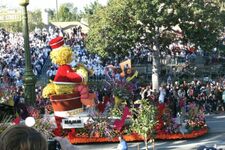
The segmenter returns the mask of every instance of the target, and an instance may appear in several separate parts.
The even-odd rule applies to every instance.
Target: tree
[[[219,34],[221,33],[224,23],[222,20],[222,16],[223,12],[220,7],[219,2],[215,0],[211,1],[205,0],[190,0],[186,1],[178,0],[171,1],[151,0],[110,0],[107,6],[99,8],[96,11],[89,19],[90,28],[87,43],[87,45],[92,52],[100,54],[103,57],[113,56],[115,53],[121,55],[126,55],[136,44],[140,43],[153,52],[152,78],[153,90],[158,90],[159,81],[158,72],[160,65],[160,52],[169,50],[169,45],[179,40],[186,44],[191,43],[196,47],[200,46],[203,50],[210,50],[215,47],[217,47]],[[182,36],[177,36],[178,32],[181,32]]]
[[[148,139],[152,139],[151,140],[153,143],[153,150],[154,148],[155,128],[155,127],[157,123],[156,112],[156,108],[153,104],[152,105],[148,99],[141,99],[143,100],[139,100],[140,108],[133,108],[132,111],[133,116],[132,119],[132,129],[136,132],[144,137],[144,139],[146,150],[148,149]]]
[[[50,20],[53,21],[57,20],[56,13],[56,11],[52,9],[47,9],[47,10],[49,17]]]
[[[0,23],[0,28],[3,28],[8,31],[13,32],[22,32],[22,22],[18,21],[16,22],[6,22]]]
[[[103,7],[102,6],[98,1],[94,1],[96,2],[89,4],[91,5],[86,5],[88,6],[84,7],[84,11],[82,13],[82,17],[87,18],[96,13],[96,11],[99,7]]]
[[[106,47],[107,46],[108,46],[106,38],[106,31],[105,33],[106,27],[107,26],[106,23],[107,23],[106,20],[108,18],[104,17],[106,16],[106,11],[104,9],[106,8],[97,8],[96,13],[95,15],[90,16],[89,23],[89,29],[92,31],[88,33],[88,43],[87,48],[89,51],[90,49],[92,53],[97,53],[101,56],[104,57],[108,56],[107,51],[105,51]],[[95,39],[95,37],[100,41],[98,42],[92,39]],[[93,21],[95,22],[92,22]]]
[[[75,8],[74,5],[71,3],[65,3],[61,5],[58,12],[58,16],[58,21],[72,21],[79,20],[80,18],[80,17],[77,11],[78,11],[76,6]],[[53,18],[57,18],[57,17],[55,17]]]
[[[64,4],[60,6],[58,13],[58,17],[59,21],[67,21],[71,20],[72,13],[70,11],[66,4]]]
[[[32,31],[36,28],[34,27],[43,28],[45,26],[43,22],[42,21],[42,17],[41,10],[37,10],[33,11],[30,11],[28,14],[28,19],[29,31]]]

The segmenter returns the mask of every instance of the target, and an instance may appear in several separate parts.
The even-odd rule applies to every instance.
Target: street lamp
[[[24,46],[25,52],[25,66],[24,83],[24,91],[25,101],[26,103],[31,105],[34,104],[36,96],[35,95],[35,84],[36,80],[32,70],[31,57],[30,49],[29,44],[29,40],[28,23],[27,6],[29,4],[29,0],[18,0],[20,5],[23,7],[23,27]]]
[[[58,0],[56,0],[56,15],[57,21],[59,21],[58,14]]]

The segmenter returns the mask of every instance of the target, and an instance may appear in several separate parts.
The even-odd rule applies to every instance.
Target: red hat
[[[63,37],[59,36],[55,38],[50,41],[49,44],[52,49],[56,49],[62,46],[63,44],[64,46],[64,41]]]

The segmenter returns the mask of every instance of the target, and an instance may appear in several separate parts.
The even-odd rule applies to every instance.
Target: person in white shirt
[[[164,103],[165,98],[166,94],[166,91],[164,87],[160,87],[159,90],[160,93],[159,98],[159,103]]]

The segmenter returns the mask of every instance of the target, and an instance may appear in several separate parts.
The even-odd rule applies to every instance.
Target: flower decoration
[[[190,131],[194,130],[198,130],[202,128],[206,127],[205,118],[204,112],[203,108],[202,108],[194,103],[190,103],[188,106],[188,110],[186,116],[187,120],[186,121],[187,123],[186,128]]]
[[[42,94],[44,98],[48,98],[50,95],[54,95],[55,93],[55,87],[53,83],[52,82],[53,81],[49,81],[51,82],[49,85],[50,86],[45,87],[43,90]]]
[[[88,120],[86,124],[85,123],[85,127],[88,132],[89,137],[103,137],[112,138],[116,136],[117,135],[115,130],[114,129],[113,125],[113,121],[108,118],[110,117],[102,116],[103,115],[99,113],[95,113],[91,115],[90,115]]]
[[[177,119],[172,117],[172,112],[168,105],[166,105],[163,112],[162,114],[161,112],[161,116],[158,116],[158,119],[161,119],[160,123],[161,121],[163,124],[161,129],[156,131],[158,132],[156,133],[161,133],[170,134],[179,133],[180,123],[179,125],[176,121],[176,120]],[[159,107],[159,111],[160,109],[162,107]]]
[[[48,139],[50,139],[54,137],[53,131],[55,128],[54,124],[47,118],[37,118],[39,119],[35,119],[35,125],[33,127],[41,133]]]
[[[34,107],[30,106],[27,108],[27,110],[30,116],[36,118],[34,119],[40,118],[40,114],[39,110]]]
[[[116,82],[115,82],[112,89],[113,95],[118,97],[127,102],[131,101],[133,97],[134,93],[133,89],[133,85],[129,83],[122,81],[118,81]]]

